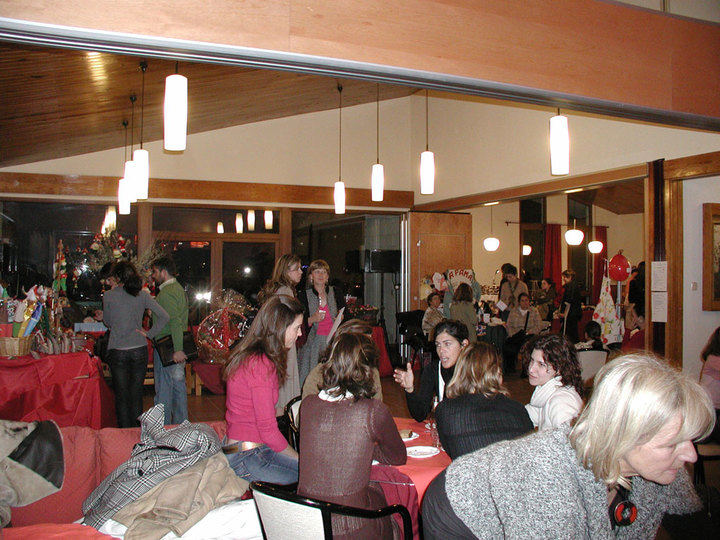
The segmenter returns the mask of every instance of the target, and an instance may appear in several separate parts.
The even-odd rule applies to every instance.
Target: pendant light
[[[218,234],[224,234],[224,225],[222,221],[218,221],[217,224],[216,229]]]
[[[550,140],[551,162],[551,175],[564,175],[569,174],[569,141],[568,120],[566,116],[561,115],[558,107],[557,114],[550,119]]]
[[[118,187],[118,213],[121,215],[130,215],[130,198],[128,190],[128,182],[124,176],[119,180]],[[127,134],[128,122],[127,120],[123,120],[122,124],[124,128],[125,135],[124,148],[124,155],[123,162],[127,163]]]
[[[255,211],[253,210],[248,210],[247,215],[247,219],[248,231],[250,232],[254,232],[255,228]]]
[[[565,240],[568,245],[576,246],[581,244],[584,238],[584,233],[580,230],[576,228],[576,218],[573,221],[573,229],[568,229],[565,233]]]
[[[342,90],[342,86],[339,82],[337,86],[339,94],[339,162],[338,179],[334,185],[334,200],[335,214],[345,214],[345,204],[346,200],[345,191],[345,185],[342,179]]]
[[[105,215],[103,223],[101,229],[101,233],[105,236],[109,235],[112,231],[116,230],[117,222],[117,215],[115,206],[108,206]]]
[[[176,62],[175,70],[175,74],[166,77],[164,109],[164,149],[170,151],[184,151],[186,148],[187,126],[188,106],[188,82],[186,77],[178,74],[178,62]]]
[[[602,252],[603,248],[603,243],[595,239],[588,243],[587,247],[589,252],[593,254],[598,254]],[[595,237],[594,233],[595,229],[593,225],[593,237]],[[591,212],[595,208],[591,206]],[[593,221],[594,224],[594,220]]]
[[[132,160],[125,161],[125,167],[124,176],[126,180],[127,187],[129,198],[131,203],[137,203],[138,181],[138,176],[137,163]],[[130,154],[132,157],[133,149],[134,117],[134,107],[136,99],[136,94],[130,94],[131,108],[130,139]]]
[[[500,243],[499,239],[493,236],[493,209],[491,205],[490,210],[490,236],[485,238],[483,241],[483,245],[486,251],[491,252],[496,251],[499,247]]]
[[[378,82],[377,87],[376,110],[376,164],[372,165],[371,184],[372,201],[383,201],[384,192],[384,167],[379,161],[379,104],[380,88]]]
[[[137,199],[144,200],[148,198],[149,184],[149,155],[148,151],[143,149],[144,112],[145,73],[148,66],[147,62],[143,61],[139,65],[142,72],[141,111],[140,140],[140,148],[133,152],[133,160],[136,164]]]
[[[236,233],[241,234],[243,233],[244,227],[243,216],[241,212],[237,212],[235,218],[235,223]]]
[[[433,152],[429,151],[429,104],[428,91],[427,88],[425,92],[426,102],[426,150],[421,153],[420,170],[420,194],[434,194],[435,165]]]
[[[526,244],[522,246],[522,255],[525,256],[529,256],[532,252],[532,247],[529,245]]]
[[[273,213],[271,210],[267,210],[265,211],[264,212],[264,221],[265,229],[269,231],[272,230],[273,226]]]

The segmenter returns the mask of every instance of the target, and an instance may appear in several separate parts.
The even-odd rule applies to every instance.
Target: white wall
[[[509,262],[519,268],[519,226],[515,224],[506,225],[505,221],[519,221],[519,202],[513,202],[487,207],[480,207],[471,209],[473,237],[473,265],[478,283],[482,285],[493,285],[499,285],[502,276],[496,273],[503,263]],[[492,207],[493,225],[492,232],[500,241],[500,248],[494,252],[487,252],[483,246],[483,239],[490,235],[490,211]]]
[[[699,377],[701,366],[699,355],[713,330],[720,325],[720,311],[702,311],[702,203],[720,203],[720,177],[714,177],[683,181],[683,236],[684,258],[683,309],[683,370],[694,378]],[[697,285],[696,290],[692,290],[693,284]]]
[[[667,12],[671,14],[686,16],[709,21],[720,22],[720,2],[717,0],[667,0]],[[650,9],[661,11],[663,10],[663,0],[621,0],[620,3],[633,5]]]
[[[634,267],[645,258],[644,249],[644,217],[643,213],[635,214],[616,214],[598,207],[594,207],[595,216],[594,223],[599,226],[608,226],[607,234],[608,256],[612,258],[621,248],[624,254]]]

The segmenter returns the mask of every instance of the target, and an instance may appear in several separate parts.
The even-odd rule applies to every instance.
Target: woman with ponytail
[[[105,292],[103,299],[103,311],[104,323],[110,330],[107,361],[110,368],[115,396],[116,414],[119,427],[132,427],[141,425],[137,419],[143,412],[142,400],[143,384],[148,362],[147,342],[146,337],[151,339],[168,323],[169,315],[142,287],[142,280],[134,266],[129,261],[120,261],[113,266],[109,276],[112,288]],[[150,309],[158,317],[152,329],[146,333],[142,328],[142,320],[146,309]]]

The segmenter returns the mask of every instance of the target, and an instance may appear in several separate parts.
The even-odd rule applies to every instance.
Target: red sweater
[[[277,401],[279,388],[276,369],[266,355],[250,357],[239,366],[227,382],[226,407],[227,436],[231,439],[250,442],[263,443],[276,452],[281,452],[289,445],[278,429],[275,413],[275,405]]]

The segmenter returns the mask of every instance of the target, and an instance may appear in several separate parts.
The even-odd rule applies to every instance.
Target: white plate
[[[437,448],[432,446],[412,446],[407,448],[407,453],[408,457],[419,458],[426,458],[431,457],[437,455],[441,451]]]
[[[412,441],[413,440],[419,437],[419,435],[418,433],[413,431],[410,436],[406,438],[402,437],[401,437],[404,442]]]

